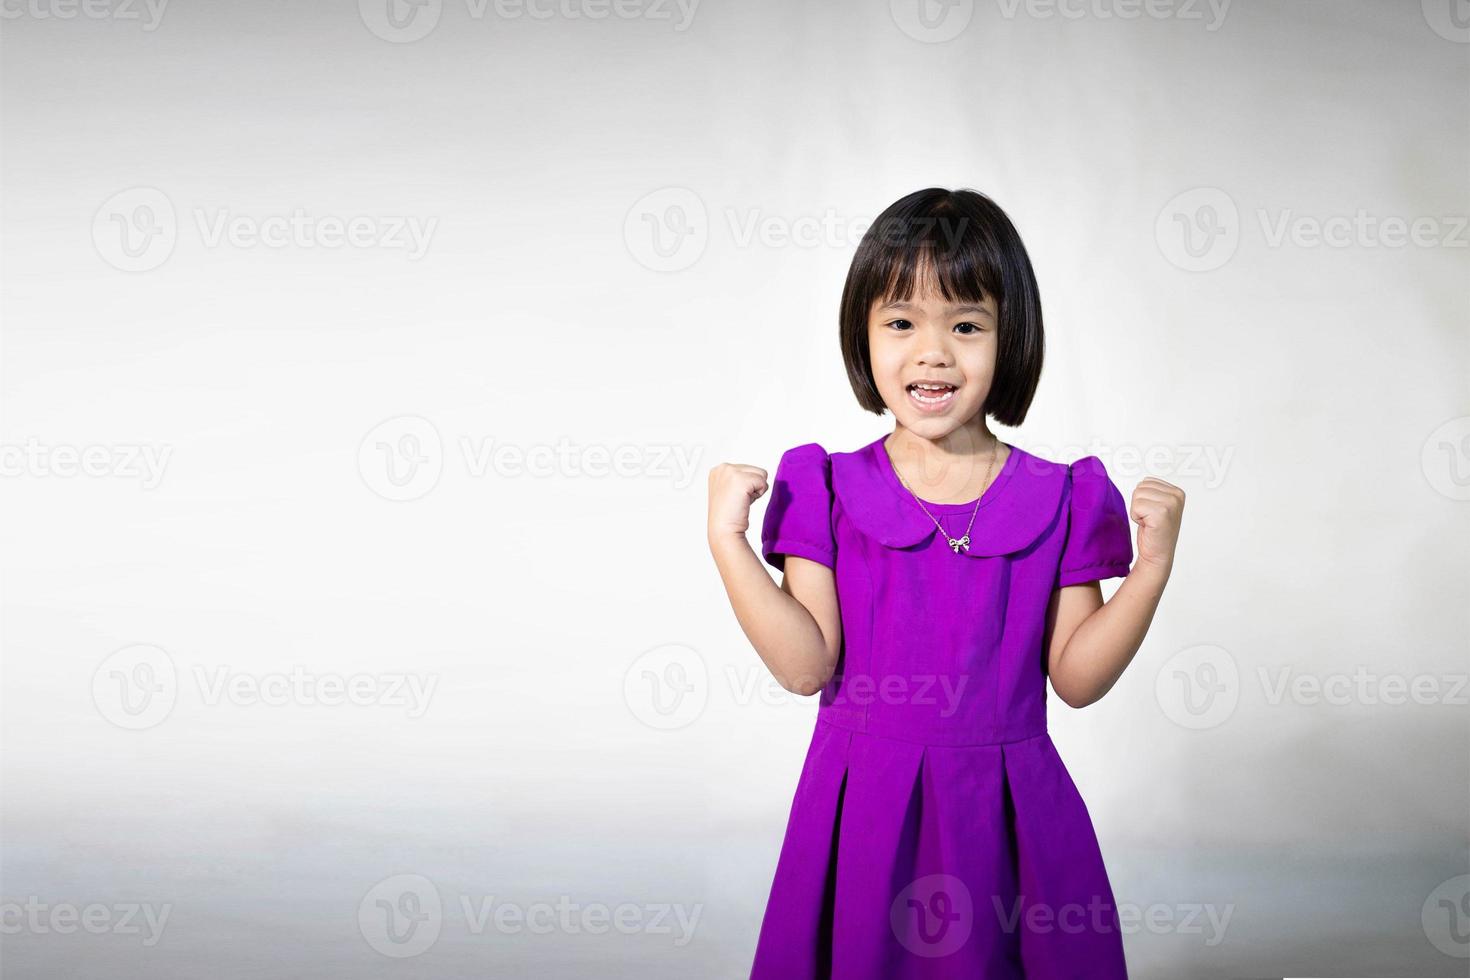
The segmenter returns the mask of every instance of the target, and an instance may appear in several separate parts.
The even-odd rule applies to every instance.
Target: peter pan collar
[[[973,557],[994,557],[1022,550],[1039,538],[1057,518],[1068,475],[1068,467],[1036,457],[1013,445],[999,475],[985,491],[970,531],[970,548],[959,553]],[[939,529],[897,477],[883,445],[886,435],[856,451],[831,453],[833,490],[849,519],[860,531],[888,547],[903,549],[925,544]],[[960,519],[951,509],[934,514],[958,536],[970,511]]]

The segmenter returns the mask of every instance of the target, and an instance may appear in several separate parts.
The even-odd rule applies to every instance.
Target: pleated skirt
[[[997,744],[950,746],[905,741],[858,732],[818,720],[799,781],[754,955],[751,980],[937,980],[941,978],[1127,980],[1118,913],[1089,813],[1048,734]]]

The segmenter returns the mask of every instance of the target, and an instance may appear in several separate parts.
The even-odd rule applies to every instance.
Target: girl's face
[[[998,306],[991,295],[978,304],[947,302],[931,283],[923,289],[916,288],[910,300],[877,300],[869,317],[868,341],[873,374],[879,394],[898,424],[933,442],[945,438],[981,413],[993,380],[997,354]],[[940,386],[937,391],[916,386],[930,381]]]

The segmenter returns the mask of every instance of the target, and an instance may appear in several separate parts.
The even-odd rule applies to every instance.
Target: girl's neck
[[[983,424],[963,427],[939,440],[930,440],[898,426],[893,434],[884,439],[884,449],[914,493],[924,500],[946,505],[951,502],[967,502],[977,499],[1000,472],[1010,451]]]
[[[1000,448],[1000,440],[989,430],[982,418],[975,423],[967,424],[936,440],[932,440],[917,434],[901,425],[896,425],[894,432],[885,439],[885,445],[895,458],[911,458],[917,461],[939,464],[988,456]]]

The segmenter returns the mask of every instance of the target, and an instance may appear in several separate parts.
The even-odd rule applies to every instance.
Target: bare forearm
[[[722,532],[710,535],[709,544],[736,617],[743,631],[776,680],[786,689],[805,696],[820,691],[832,674],[836,659],[816,620],[802,603],[778,586],[765,569],[743,533]]]
[[[1096,701],[1108,692],[1126,668],[1140,647],[1157,609],[1170,573],[1170,567],[1138,561],[1113,596],[1078,625],[1050,672],[1052,686],[1063,700],[1074,707],[1082,707]]]

